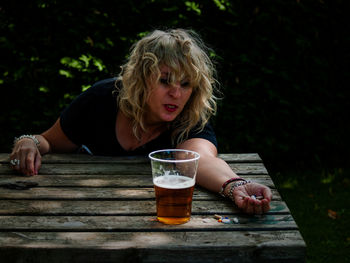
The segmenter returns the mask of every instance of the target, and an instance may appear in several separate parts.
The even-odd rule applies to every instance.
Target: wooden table
[[[257,154],[220,154],[220,158],[226,160],[234,171],[240,176],[270,186],[273,192],[272,209],[268,214],[260,216],[248,216],[243,214],[228,201],[218,195],[198,187],[195,189],[191,221],[182,225],[168,226],[156,221],[154,192],[152,182],[150,162],[147,157],[95,157],[80,154],[70,155],[45,155],[39,175],[30,177],[16,175],[9,166],[8,154],[0,154],[0,184],[19,181],[30,181],[37,182],[39,186],[26,190],[16,190],[0,187],[0,262],[9,262],[170,262],[303,262],[305,257],[305,244],[294,220],[287,206],[277,191],[262,162]],[[232,223],[224,224],[214,218],[215,213],[232,219]],[[238,219],[238,223],[233,222],[234,218]]]

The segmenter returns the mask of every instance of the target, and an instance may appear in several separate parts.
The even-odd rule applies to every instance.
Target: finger
[[[14,157],[11,157],[10,161],[11,159],[10,164],[12,169],[18,171],[20,168],[17,162],[17,164],[11,163],[16,160],[18,160]]]
[[[41,156],[39,152],[36,156],[34,166],[34,174],[37,175],[39,170],[40,170],[41,166]]]
[[[262,202],[258,200],[257,201],[256,199],[255,204],[254,210],[255,214],[261,214],[263,213]]]
[[[272,199],[272,193],[269,187],[265,187],[262,192],[264,197],[264,199],[266,199],[270,202]]]
[[[242,209],[244,206],[244,197],[239,196],[235,196],[234,201],[234,202],[237,206],[238,208]]]
[[[270,202],[267,200],[265,199],[261,201],[262,205],[262,209],[263,213],[267,213],[270,209]]]
[[[22,153],[17,159],[21,162],[19,164],[19,168],[18,170],[22,173],[26,175],[26,155]]]
[[[245,209],[246,213],[250,214],[254,214],[255,207],[254,202],[255,204],[254,200],[248,197],[245,197],[246,207]]]
[[[30,162],[32,162],[31,152],[22,152],[22,153],[19,159],[20,161],[19,167],[18,171],[23,174],[28,176],[31,175],[30,166]]]
[[[14,152],[14,150],[10,155],[10,160],[12,160],[16,158],[16,156]]]
[[[16,155],[14,151],[14,149],[10,155],[10,159],[9,157],[10,161],[11,162],[9,162],[11,167],[13,170],[17,170],[16,165],[13,164],[13,160],[17,159]]]
[[[16,157],[17,148],[16,144],[12,149],[12,151],[10,155],[11,160],[12,159]]]
[[[247,206],[247,200],[243,197],[239,197],[241,196],[235,198],[235,203],[239,209],[245,210]]]
[[[32,152],[30,151],[27,155],[25,162],[26,160],[26,174],[31,176],[34,175],[34,152]]]
[[[249,199],[246,190],[245,192],[245,188],[242,187],[237,189],[234,192],[234,196],[235,202],[236,204],[239,208],[244,210],[248,205],[248,203]]]

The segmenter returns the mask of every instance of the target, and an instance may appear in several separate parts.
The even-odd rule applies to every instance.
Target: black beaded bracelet
[[[246,181],[248,180],[243,180],[245,181],[237,182],[231,185],[229,192],[227,197],[231,199],[233,201],[235,201],[233,195],[234,190],[235,188],[246,184],[251,183],[251,181],[250,180]]]
[[[221,195],[224,197],[227,197],[224,194],[225,189],[229,183],[231,183],[237,181],[246,181],[245,179],[238,177],[233,177],[235,178],[230,178],[230,179],[224,182],[219,193]]]

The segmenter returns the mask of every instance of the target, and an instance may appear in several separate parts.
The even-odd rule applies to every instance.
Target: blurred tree
[[[198,32],[212,49],[211,56],[215,59],[224,97],[220,102],[218,114],[213,120],[217,133],[221,152],[259,152],[268,163],[273,161],[274,165],[296,162],[307,164],[313,161],[346,163],[346,159],[349,155],[349,129],[347,123],[347,100],[350,92],[343,86],[349,79],[349,25],[346,12],[347,2],[342,0],[332,1],[312,1],[308,0],[282,1],[204,0],[200,1],[136,0],[103,1],[91,0],[66,1],[46,0],[21,1],[13,0],[0,4],[0,86],[2,91],[0,123],[1,127],[0,150],[7,153],[11,148],[13,137],[25,133],[39,133],[51,126],[63,108],[78,94],[100,79],[117,75],[128,54],[130,46],[137,40],[151,30],[177,27],[191,28]]]

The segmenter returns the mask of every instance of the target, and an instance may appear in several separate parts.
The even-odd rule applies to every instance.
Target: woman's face
[[[146,121],[149,124],[156,124],[166,122],[170,122],[174,120],[182,111],[184,107],[188,101],[192,93],[192,87],[190,83],[189,79],[184,79],[176,80],[176,83],[172,84],[169,83],[169,76],[171,73],[169,67],[165,66],[160,66],[161,75],[159,81],[150,83],[151,93],[149,98],[147,102],[147,108]]]

